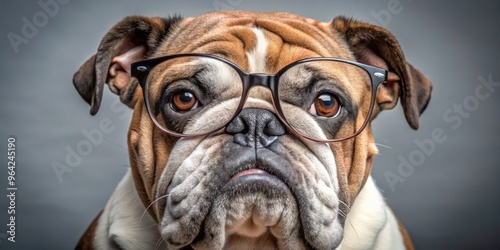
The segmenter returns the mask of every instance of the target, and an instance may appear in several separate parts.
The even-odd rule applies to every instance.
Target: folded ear
[[[419,125],[419,117],[425,109],[429,101],[432,88],[431,82],[422,73],[406,62],[404,55],[397,41],[393,35],[383,28],[370,24],[357,21],[343,17],[337,17],[332,22],[332,27],[344,37],[358,61],[366,64],[386,69],[389,71],[388,80],[378,87],[376,99],[378,106],[378,110],[391,109],[395,107],[400,96],[407,122],[414,129],[418,129]]]
[[[75,74],[73,78],[73,83],[77,90],[85,101],[91,105],[90,113],[93,115],[97,113],[101,102],[104,83],[107,82],[111,91],[120,96],[120,99],[123,103],[132,108],[140,97],[136,91],[138,82],[130,76],[130,66],[132,62],[144,59],[151,55],[166,36],[168,36],[171,30],[181,19],[180,17],[162,18],[152,18],[137,16],[132,16],[125,18],[108,31],[101,41],[98,47],[97,53],[88,59]]]

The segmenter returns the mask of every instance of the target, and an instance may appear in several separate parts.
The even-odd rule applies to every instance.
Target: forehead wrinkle
[[[216,55],[229,60],[237,65],[246,72],[250,71],[250,66],[248,60],[248,53],[256,49],[259,41],[252,27],[246,27],[238,26],[236,27],[231,27],[223,32],[212,32],[198,40],[197,42],[185,47],[180,53],[199,53]]]
[[[328,50],[325,45],[325,42],[318,38],[318,33],[315,28],[311,25],[306,23],[290,21],[284,22],[276,21],[274,20],[262,19],[257,20],[256,25],[265,29],[270,32],[277,34],[283,41],[283,43],[287,43],[310,50],[318,53],[324,56],[329,56],[330,54]]]
[[[175,28],[168,37],[165,38],[160,47],[156,50],[155,57],[170,54],[175,54],[182,53],[191,43],[186,43],[186,41],[197,41],[197,38],[207,34],[206,30],[213,30],[219,24],[216,22],[203,22],[199,16],[195,18],[187,18],[182,21]]]
[[[255,20],[250,13],[242,12],[243,15],[239,16],[234,12],[221,12],[219,13],[209,13],[193,19],[181,23],[179,28],[174,31],[172,35],[176,39],[167,39],[163,44],[163,48],[158,50],[156,56],[167,54],[192,53],[202,53],[216,55],[223,57],[233,62],[246,71],[248,69],[248,65],[245,52],[249,51],[255,47],[257,40],[253,30]]]
[[[267,72],[275,72],[287,64],[297,60],[309,57],[326,56],[335,56],[345,58],[351,58],[334,33],[327,24],[310,19],[286,13],[255,13],[243,11],[224,11],[215,13],[209,13],[193,19],[188,19],[182,22],[172,35],[175,39],[168,39],[166,47],[170,47],[169,54],[195,52],[219,55],[228,59],[241,67],[244,71],[249,71],[246,53],[256,46],[257,39],[251,28],[257,27],[263,31],[266,39],[270,41],[266,58]],[[162,49],[160,53],[164,53],[167,51]]]
[[[288,13],[273,12],[267,13],[261,13],[242,11],[219,11],[205,14],[195,18],[187,18],[180,22],[171,35],[163,44],[169,47],[178,49],[171,49],[170,53],[177,53],[191,43],[186,44],[186,41],[199,41],[203,37],[215,33],[226,32],[229,27],[261,27],[269,30],[277,34],[283,35],[286,33],[291,33],[291,38],[296,37],[301,33],[306,33],[305,38],[315,38],[307,40],[314,40],[325,46],[325,48],[331,52],[336,50],[336,46],[339,41],[338,35],[332,30],[331,25],[307,18]],[[291,40],[289,37],[284,40]],[[193,50],[194,47],[186,50]],[[303,45],[311,41],[306,41]],[[246,48],[253,47],[251,45]],[[325,53],[319,53],[325,55]]]
[[[336,57],[348,59],[353,59],[352,56],[342,43],[335,39],[336,35],[329,31],[316,22],[303,22],[295,20],[283,20],[279,19],[275,20],[263,18],[256,19],[256,26],[263,31],[268,42],[268,52],[266,58],[267,67],[269,72],[275,73],[285,66],[300,59],[315,57]]]

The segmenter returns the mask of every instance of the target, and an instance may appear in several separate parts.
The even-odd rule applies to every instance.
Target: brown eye
[[[194,95],[190,92],[186,91],[174,95],[172,99],[172,105],[175,110],[179,112],[184,112],[189,111],[197,107],[198,107],[198,101]]]
[[[320,95],[315,99],[315,100],[313,104],[310,109],[310,112],[315,115],[325,117],[333,117],[339,114],[341,106],[340,105],[338,100],[333,94],[325,93]]]

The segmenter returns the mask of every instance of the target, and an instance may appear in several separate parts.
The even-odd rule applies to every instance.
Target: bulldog
[[[97,53],[88,59],[74,75],[73,83],[83,99],[90,104],[90,114],[95,115],[99,108],[105,83],[133,112],[127,139],[131,166],[102,211],[91,224],[78,243],[76,249],[413,249],[412,243],[406,231],[385,202],[370,175],[377,149],[370,124],[381,111],[394,108],[400,98],[407,122],[413,130],[419,127],[419,118],[430,100],[431,84],[426,77],[407,62],[395,37],[384,28],[344,17],[338,17],[326,23],[287,13],[258,13],[239,11],[224,11],[205,14],[195,18],[168,17],[164,18],[133,16],[124,18],[106,34],[98,46]]]

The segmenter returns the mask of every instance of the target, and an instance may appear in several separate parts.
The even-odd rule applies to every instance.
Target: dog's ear
[[[104,82],[108,83],[110,90],[114,93],[120,96],[120,99],[123,103],[132,108],[139,98],[136,90],[138,82],[130,76],[130,67],[132,62],[144,59],[151,55],[162,41],[170,32],[175,25],[182,20],[180,17],[162,18],[152,18],[137,16],[131,16],[125,18],[108,31],[101,41],[98,47],[97,53],[88,59],[75,74],[72,82],[84,100],[91,105],[90,113],[93,115],[97,113],[102,99]]]
[[[378,87],[376,99],[379,110],[390,109],[395,107],[400,96],[407,122],[414,129],[418,129],[419,125],[419,117],[425,109],[429,101],[432,88],[430,80],[406,61],[403,53],[395,37],[385,29],[374,25],[357,21],[343,17],[337,17],[332,22],[332,27],[342,35],[353,52],[358,61],[370,65],[386,69],[389,71],[388,80]]]

